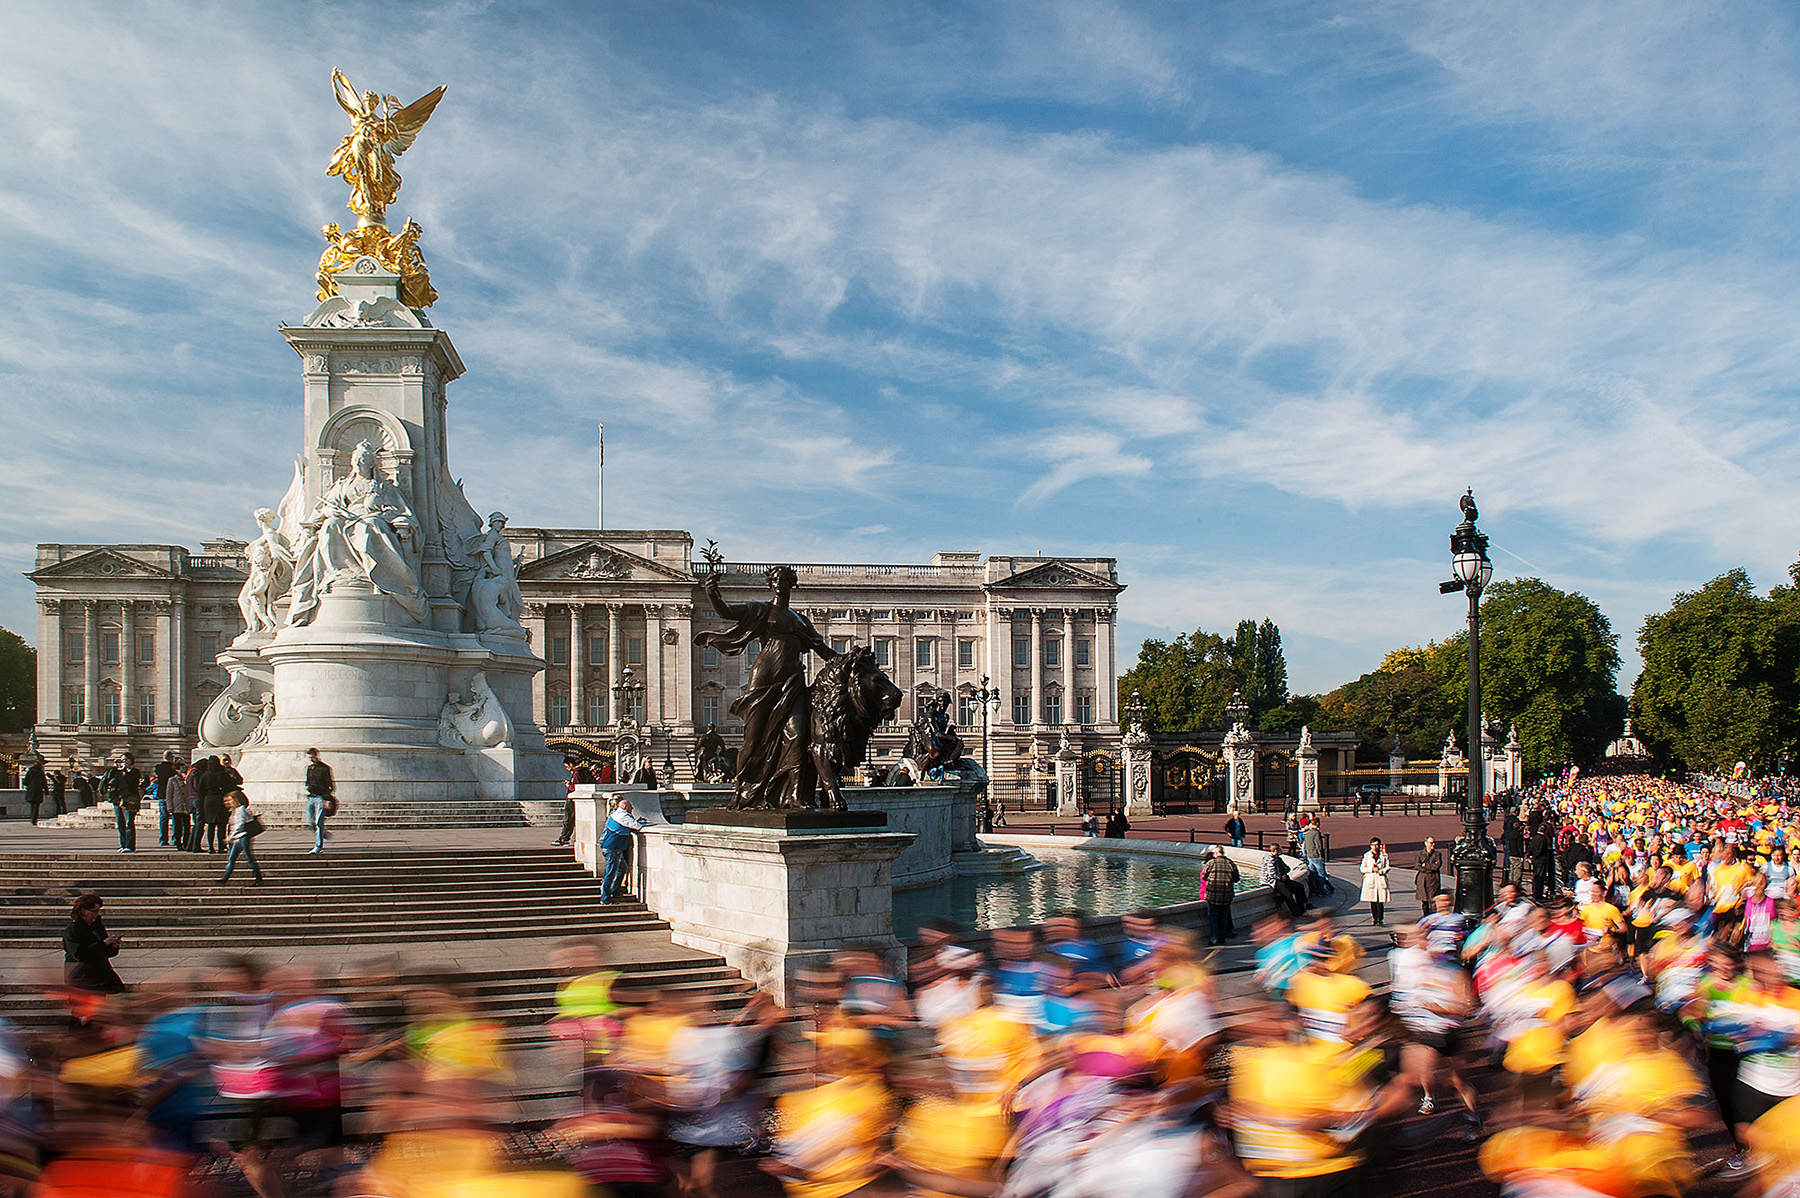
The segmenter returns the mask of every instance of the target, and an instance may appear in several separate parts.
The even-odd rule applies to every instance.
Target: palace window
[[[156,711],[155,696],[153,692],[146,691],[140,693],[137,697],[137,710],[135,723],[144,726],[154,725],[156,721]]]
[[[1017,725],[1028,725],[1032,723],[1031,697],[1028,692],[1017,692],[1013,698],[1012,722]]]
[[[606,639],[602,637],[591,637],[588,641],[588,655],[587,659],[590,664],[606,662]]]
[[[845,620],[849,620],[849,611],[846,609],[832,609],[828,611],[828,619],[834,621]]]
[[[121,723],[120,694],[114,690],[107,690],[102,693],[101,724],[108,727],[116,727]]]
[[[1094,695],[1085,693],[1076,696],[1075,702],[1076,722],[1083,725],[1090,725],[1095,722],[1094,713]]]
[[[892,664],[892,651],[893,641],[884,638],[875,640],[873,645],[877,667],[884,669],[890,668]]]
[[[958,708],[958,723],[963,726],[973,726],[977,721],[979,715],[977,702],[973,696],[966,694],[960,697]]]
[[[567,727],[570,723],[570,697],[565,693],[557,693],[549,696],[549,723],[555,727]]]
[[[586,725],[592,727],[600,727],[605,725],[607,721],[606,696],[604,692],[596,691],[587,695],[587,702]]]
[[[915,642],[915,668],[924,669],[932,669],[934,658],[934,641],[928,638],[918,638]]]
[[[155,663],[156,657],[156,642],[154,633],[139,633],[137,637],[137,660],[139,664],[149,665]]]
[[[103,665],[115,665],[119,663],[120,657],[120,645],[119,634],[115,632],[103,632],[100,637],[101,661]]]
[[[631,699],[629,705],[629,712],[631,719],[641,724],[645,718],[645,706],[646,702],[645,695],[641,692],[637,692]]]
[[[1060,668],[1062,661],[1062,643],[1060,639],[1052,638],[1044,641],[1044,664],[1046,668]]]
[[[64,699],[64,723],[79,724],[84,723],[86,719],[85,694],[82,689],[72,689],[65,692]]]
[[[703,647],[703,666],[707,668],[716,668],[719,664],[719,653],[716,646],[709,644]]]
[[[1060,725],[1062,721],[1062,697],[1058,694],[1046,694],[1043,701],[1044,711],[1044,723],[1051,725]]]
[[[1090,667],[1092,663],[1092,641],[1088,639],[1078,639],[1075,644],[1075,664],[1079,667]]]
[[[702,698],[701,705],[701,723],[707,725],[718,725],[720,716],[720,700],[714,696],[707,696]]]
[[[1013,640],[1013,667],[1019,669],[1029,669],[1031,664],[1030,657],[1030,641],[1021,638]]]
[[[570,640],[567,636],[558,636],[550,638],[550,665],[565,665],[569,664]]]
[[[958,642],[958,656],[957,663],[959,668],[972,669],[975,664],[975,650],[976,642],[971,639],[963,639]]]
[[[837,653],[842,654],[848,652],[850,644],[849,638],[841,637],[833,637],[830,642],[832,649]]]
[[[77,665],[85,664],[85,633],[73,632],[65,634],[66,654],[66,660],[68,664]]]
[[[218,635],[213,633],[200,634],[199,640],[201,656],[205,665],[216,664],[216,659],[218,652]]]
[[[745,651],[746,669],[753,667],[762,649],[762,643],[758,641],[751,641],[746,647]]]
[[[635,666],[642,666],[644,662],[644,637],[627,637],[627,664]]]
[[[886,621],[892,618],[892,614],[890,610],[873,610],[870,614],[870,619],[874,621]]]

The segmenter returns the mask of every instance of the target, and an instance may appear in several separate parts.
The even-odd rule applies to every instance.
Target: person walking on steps
[[[1370,904],[1372,921],[1375,926],[1384,926],[1385,905],[1389,899],[1388,878],[1391,864],[1383,842],[1378,838],[1372,838],[1368,849],[1359,866],[1363,879],[1360,898]]]
[[[314,830],[314,845],[309,851],[309,855],[322,853],[325,841],[331,837],[325,826],[327,817],[337,814],[338,803],[335,794],[335,781],[331,768],[321,760],[318,748],[309,748],[306,752],[308,763],[305,773],[306,807],[306,822]]]
[[[49,778],[40,762],[34,762],[25,772],[22,781],[30,814],[30,820],[33,826],[38,825],[39,813],[49,788]]]
[[[102,780],[101,791],[103,799],[113,806],[121,853],[136,852],[136,819],[141,806],[146,780],[144,774],[136,769],[133,755],[126,752],[121,754],[119,764],[106,772]]]
[[[228,852],[225,870],[218,884],[223,885],[228,883],[240,854],[248,861],[253,875],[252,886],[263,886],[264,878],[253,851],[253,840],[262,830],[260,818],[250,809],[247,797],[243,791],[234,789],[224,796],[224,803],[229,813],[229,824],[227,836]]]

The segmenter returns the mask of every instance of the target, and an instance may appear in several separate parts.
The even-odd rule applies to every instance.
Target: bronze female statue
[[[761,643],[747,686],[730,708],[744,723],[732,806],[739,808],[794,808],[814,803],[819,780],[811,752],[812,737],[809,692],[806,681],[806,656],[810,652],[828,660],[838,656],[802,614],[791,609],[789,599],[798,577],[788,566],[772,567],[765,573],[772,601],[732,605],[720,594],[716,554],[707,554],[715,567],[701,581],[715,612],[735,623],[729,630],[697,634],[696,642],[732,655],[741,654],[753,640]]]

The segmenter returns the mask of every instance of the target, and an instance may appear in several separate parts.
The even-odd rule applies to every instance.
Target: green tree
[[[1449,731],[1457,725],[1462,706],[1450,698],[1446,690],[1450,648],[1436,643],[1420,647],[1407,647],[1390,652],[1376,669],[1331,691],[1318,701],[1324,725],[1355,729],[1359,735],[1359,756],[1384,761],[1397,733],[1408,756],[1431,757],[1440,750]]]
[[[1645,662],[1634,692],[1640,733],[1691,767],[1706,770],[1729,769],[1738,759],[1767,767],[1794,752],[1797,730],[1796,706],[1800,690],[1800,566],[1789,569],[1792,586],[1777,587],[1767,599],[1758,595],[1744,569],[1732,570],[1695,591],[1678,594],[1668,610],[1647,618],[1637,638]]]
[[[1536,578],[1511,579],[1489,586],[1482,599],[1482,702],[1486,715],[1516,727],[1527,765],[1540,769],[1564,762],[1585,762],[1597,757],[1621,730],[1627,703],[1615,690],[1619,661],[1616,636],[1604,614],[1585,596],[1560,590]],[[1459,724],[1466,724],[1467,633],[1452,638],[1443,648],[1445,698],[1465,715]]]
[[[25,730],[36,722],[36,653],[20,636],[0,627],[0,732],[12,733]]]
[[[1147,639],[1140,649],[1137,664],[1121,676],[1118,687],[1122,706],[1136,690],[1148,708],[1152,728],[1170,731],[1192,731],[1221,724],[1233,695],[1241,695],[1258,727],[1273,713],[1284,712],[1288,700],[1286,667],[1278,627],[1268,620],[1239,622],[1230,640],[1201,628],[1167,642]]]

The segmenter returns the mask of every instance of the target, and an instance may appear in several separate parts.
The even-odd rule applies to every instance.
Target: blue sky
[[[8,2],[0,101],[0,265],[11,291],[0,311],[0,625],[35,634],[28,570],[37,541],[174,541],[253,533],[249,511],[280,496],[299,437],[299,365],[275,329],[307,315],[322,223],[354,220],[324,165],[343,129],[328,72],[408,100],[443,82],[450,91],[411,153],[395,218],[416,216],[441,300],[431,311],[470,367],[451,392],[451,463],[476,505],[529,525],[593,522],[593,424],[608,425],[608,519],[615,527],[685,527],[751,560],[924,560],[936,549],[1116,555],[1128,642],[1269,615],[1282,625],[1294,688],[1321,691],[1374,666],[1387,649],[1453,633],[1462,606],[1436,593],[1462,487],[1475,487],[1501,576],[1533,573],[1599,601],[1628,651],[1644,614],[1736,564],[1769,586],[1800,553],[1797,472],[1800,65],[1793,8],[1761,4],[1426,3],[1008,4],[37,4]]]

